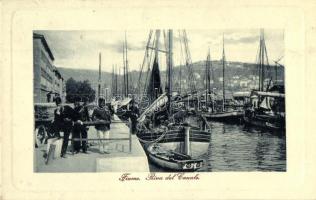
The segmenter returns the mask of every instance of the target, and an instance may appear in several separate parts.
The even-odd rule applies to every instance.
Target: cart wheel
[[[45,141],[46,136],[47,134],[45,126],[41,125],[36,129],[36,133],[37,145],[43,144]]]
[[[53,130],[49,129],[47,129],[46,134],[48,138],[54,138],[55,136],[55,132]]]

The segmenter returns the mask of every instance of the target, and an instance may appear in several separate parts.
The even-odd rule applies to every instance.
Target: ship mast
[[[206,82],[205,85],[206,89],[205,87],[206,90],[205,103],[206,107],[208,102],[208,97],[210,93],[210,61],[211,63],[210,58],[210,48],[207,56],[206,64],[206,68],[205,71],[206,69],[205,82]]]
[[[125,74],[126,78],[126,84],[125,89],[126,87],[125,95],[128,96],[129,92],[129,77],[128,73],[129,73],[128,65],[127,50],[127,46],[126,31],[125,33],[125,70],[126,76]]]
[[[122,92],[124,98],[126,95],[126,73],[125,58],[125,42],[123,42],[123,47],[122,45],[123,51],[123,85]]]
[[[260,43],[260,53],[261,51],[260,59],[259,64],[260,62],[260,72],[261,70],[260,82],[261,86],[259,90],[262,91],[263,91],[264,85],[265,74],[264,65],[264,48],[263,50],[264,46],[264,34],[262,29],[261,32],[260,38],[261,36]]]
[[[116,97],[118,93],[117,88],[117,82],[118,84],[117,80],[118,78],[117,65],[115,65],[115,95]]]
[[[121,67],[119,67],[118,74],[119,80],[118,80],[120,87],[122,84],[121,70]],[[122,86],[119,90],[119,94],[120,94],[122,98],[123,96],[123,91],[124,93]]]
[[[101,87],[101,53],[99,53],[99,70],[98,85],[98,98],[100,98],[100,97],[101,93],[100,95]]]
[[[113,99],[114,93],[114,78],[115,80],[114,75],[115,77],[114,72],[114,65],[112,65],[112,69],[111,80],[111,95]]]
[[[223,89],[222,87],[223,91],[223,98],[222,111],[225,111],[225,56],[224,41],[224,33],[223,36],[223,49],[222,56],[223,72],[223,87],[222,85]]]
[[[156,31],[156,37],[154,49],[155,55],[154,59],[154,63],[157,62],[158,64],[159,57],[158,59],[159,51],[159,43],[160,35],[160,31],[158,28]],[[153,92],[154,90],[154,99],[158,98],[158,90],[155,86],[155,80],[156,79],[152,78],[152,84],[153,88],[151,88]],[[154,69],[154,65],[152,69],[153,71]],[[152,98],[152,102],[154,101]]]
[[[266,66],[269,66],[269,64],[267,52],[266,46],[265,44],[264,31],[262,28],[260,31],[260,39],[259,54],[258,58],[259,72],[259,91],[264,91],[264,81],[266,77]]]
[[[173,32],[170,28],[168,31],[168,101],[169,99],[168,107],[169,117],[172,113],[171,107],[172,89],[172,79],[173,61],[173,42]]]

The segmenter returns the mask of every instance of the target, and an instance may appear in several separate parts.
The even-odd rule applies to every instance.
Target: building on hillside
[[[251,81],[245,78],[244,78],[240,80],[239,85],[241,88],[245,88],[249,86],[248,85],[250,82]]]
[[[64,80],[62,76],[58,70],[53,63],[55,59],[50,49],[44,36],[40,34],[33,33],[33,82],[34,92],[33,90],[34,103],[43,103],[52,102],[55,97],[60,96],[63,100],[65,97],[65,93]]]

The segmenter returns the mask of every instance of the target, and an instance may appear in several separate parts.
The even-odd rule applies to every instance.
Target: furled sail
[[[157,57],[155,57],[152,70],[151,73],[150,79],[148,84],[147,91],[148,98],[149,98],[151,102],[155,101],[162,93],[161,79],[160,74],[159,66],[158,62]]]

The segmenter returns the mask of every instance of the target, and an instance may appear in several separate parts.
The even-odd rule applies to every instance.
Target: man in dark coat
[[[80,118],[80,114],[82,107],[81,105],[80,107],[80,100],[79,98],[75,98],[74,105],[74,113],[73,118],[74,122],[73,133],[73,139],[78,139],[73,141],[74,152],[76,153],[80,153],[81,141],[77,140],[80,139],[81,131],[83,124],[83,123]]]
[[[56,127],[58,127],[54,130],[58,132],[58,136],[60,136],[60,131],[63,131],[64,135],[63,136],[63,141],[61,153],[61,157],[66,158],[65,154],[66,154],[67,149],[69,140],[70,133],[72,129],[73,125],[73,116],[74,112],[72,108],[69,106],[61,106],[61,98],[59,97],[58,96],[55,100],[57,107],[54,112],[54,122]]]
[[[131,127],[131,132],[132,134],[136,134],[137,118],[138,120],[139,114],[139,110],[137,105],[134,100],[132,100],[130,110]]]
[[[76,98],[75,101],[74,106],[75,104],[74,112],[74,116],[73,121],[74,119],[73,137],[75,139],[79,139],[80,137],[83,139],[87,139],[87,130],[85,126],[83,124],[84,121],[90,121],[87,107],[87,101],[88,100],[84,99],[84,103],[81,107],[80,102],[80,98]],[[83,153],[87,153],[87,141],[74,141],[74,149],[75,153],[79,153],[82,147]]]
[[[49,103],[51,100],[51,96],[52,92],[50,92],[52,91],[48,92],[46,96],[47,96],[47,102]]]

